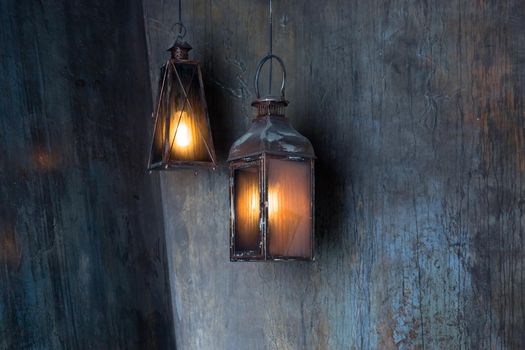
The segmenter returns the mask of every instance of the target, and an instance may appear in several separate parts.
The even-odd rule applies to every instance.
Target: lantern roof
[[[178,61],[187,61],[189,56],[188,52],[192,49],[192,46],[186,41],[182,41],[182,39],[181,38],[177,38],[173,45],[166,51],[171,51],[171,55],[173,60]]]
[[[175,50],[174,49],[178,48],[183,49],[188,51],[192,49],[192,46],[186,41],[182,41],[181,39],[177,38],[173,45],[169,48],[168,47],[167,51]]]
[[[291,156],[307,158],[315,158],[313,147],[309,140],[295,129],[284,115],[277,112],[283,110],[288,101],[270,98],[266,97],[253,102],[252,105],[258,108],[259,114],[252,122],[251,126],[245,134],[235,141],[230,150],[228,160],[231,161],[263,154],[268,154],[284,156]]]

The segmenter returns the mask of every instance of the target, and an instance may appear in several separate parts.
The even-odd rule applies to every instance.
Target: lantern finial
[[[187,41],[182,41],[182,39],[178,37],[174,43],[167,51],[171,51],[171,57],[177,61],[179,61],[188,60],[189,54],[188,54],[192,47]]]

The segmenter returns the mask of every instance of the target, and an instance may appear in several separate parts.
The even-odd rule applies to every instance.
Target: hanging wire
[[[179,10],[178,17],[179,17],[178,20],[181,25],[182,23],[182,0],[179,0],[178,3],[178,12]]]
[[[259,100],[260,97],[259,80],[261,69],[268,60],[270,65],[269,70],[269,79],[268,88],[269,96],[271,96],[272,86],[272,65],[273,59],[277,60],[281,67],[283,72],[281,88],[281,97],[284,101],[285,84],[286,78],[286,70],[283,62],[281,58],[273,54],[273,31],[272,0],[269,0],[269,14],[268,18],[269,26],[269,50],[267,55],[261,59],[259,63],[256,71],[254,84],[256,95]]]
[[[269,0],[269,53],[267,54],[272,55],[273,53],[273,27],[272,4],[272,0]],[[272,60],[270,60],[269,65],[269,80],[268,91],[270,96],[271,96],[272,86]]]
[[[178,22],[174,23],[172,27],[171,28],[171,32],[175,33],[175,28],[178,27],[177,41],[178,40],[182,40],[185,36],[187,32],[186,28],[183,23],[182,20],[182,0],[178,0]]]

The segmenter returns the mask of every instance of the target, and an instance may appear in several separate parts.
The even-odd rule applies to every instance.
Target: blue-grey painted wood
[[[295,127],[312,141],[317,155],[317,261],[313,263],[230,263],[228,259],[228,209],[227,172],[224,162],[230,144],[246,130],[251,118],[252,81],[257,62],[267,51],[267,1],[183,1],[184,19],[194,56],[203,62],[214,139],[221,165],[216,171],[163,173],[162,177],[163,202],[172,291],[176,340],[181,349],[525,349],[525,301],[524,288],[525,246],[525,147],[524,106],[525,53],[525,2],[517,0],[499,1],[377,1],[274,1],[274,52],[285,59],[289,75],[287,96],[291,102],[287,112]],[[153,87],[173,36],[168,30],[177,18],[177,1],[144,1],[150,66]]]
[[[141,2],[119,1],[24,1],[0,1],[0,223],[0,349],[166,349],[173,346],[170,298],[160,202],[158,198],[158,179],[144,172],[148,139],[147,129],[152,107]]]

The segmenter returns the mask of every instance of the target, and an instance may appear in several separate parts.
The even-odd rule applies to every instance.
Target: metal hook
[[[255,89],[256,95],[258,99],[260,98],[259,85],[259,78],[261,70],[263,66],[268,60],[272,59],[276,59],[279,63],[282,69],[283,74],[282,75],[281,93],[281,97],[284,101],[285,97],[286,72],[285,66],[283,61],[279,56],[272,54],[268,54],[268,55],[263,58],[262,58],[257,67],[255,78]]]
[[[179,28],[177,36],[177,40],[181,40],[185,37],[187,33],[187,29],[186,28],[182,22],[177,22],[173,24],[170,30],[173,33],[175,33],[174,27],[175,29],[178,25]]]

